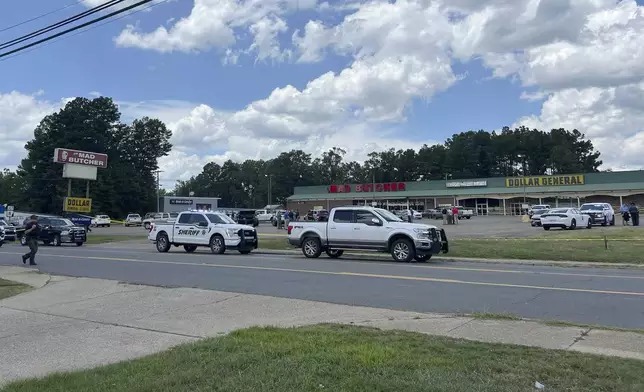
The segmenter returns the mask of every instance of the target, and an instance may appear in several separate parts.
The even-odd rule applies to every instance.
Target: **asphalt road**
[[[522,222],[520,217],[502,216],[482,216],[469,219],[460,220],[458,225],[448,225],[444,226],[450,238],[479,237],[525,237],[544,232],[539,228],[531,227],[529,223]],[[91,233],[113,235],[144,236],[147,231],[141,227],[124,227],[120,225],[114,225],[110,227],[93,228]],[[285,233],[285,230],[279,230],[268,223],[261,223],[257,229],[260,234]],[[442,220],[421,219],[414,222],[443,227]]]
[[[425,264],[400,264],[383,261],[332,260],[325,257],[310,261],[300,256],[254,254],[243,256],[236,253],[213,255],[204,250],[189,255],[177,248],[166,254],[157,253],[153,247],[129,249],[112,246],[58,247],[41,247],[38,256],[39,267],[45,273],[111,279],[140,284],[181,287],[192,287],[357,305],[423,312],[467,313],[482,312],[515,314],[523,317],[630,328],[644,328],[644,271],[590,268],[565,268],[447,262],[438,260]],[[0,248],[0,265],[20,265],[20,255],[26,248],[11,244]]]

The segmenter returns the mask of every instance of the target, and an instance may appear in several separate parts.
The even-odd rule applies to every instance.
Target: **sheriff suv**
[[[258,245],[257,232],[252,226],[238,224],[225,214],[216,212],[186,211],[179,214],[175,222],[171,223],[152,223],[148,239],[156,244],[158,252],[168,252],[171,246],[183,246],[186,252],[192,253],[200,246],[209,247],[213,253],[222,254],[227,250],[236,250],[243,254],[249,254],[253,249],[257,249]]]

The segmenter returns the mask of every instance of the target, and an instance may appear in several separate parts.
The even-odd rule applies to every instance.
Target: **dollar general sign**
[[[556,175],[552,176],[541,176],[519,177],[510,177],[506,178],[506,187],[514,188],[533,187],[547,187],[560,186],[583,185],[585,184],[584,179],[584,175]]]
[[[64,201],[64,211],[71,212],[78,212],[87,213],[91,212],[92,199],[86,198],[66,197]]]

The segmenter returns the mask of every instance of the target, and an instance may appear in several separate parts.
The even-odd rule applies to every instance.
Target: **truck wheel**
[[[77,242],[76,245],[77,246],[79,247],[83,245],[83,242]]]
[[[547,231],[550,230],[550,226],[543,226],[543,229]]]
[[[212,253],[219,254],[223,254],[225,251],[225,242],[222,236],[217,234],[211,238],[210,242],[210,246]]]
[[[425,254],[423,255],[416,255],[415,260],[419,262],[425,262],[432,258],[432,254]]]
[[[468,219],[468,220],[472,218],[469,216],[467,216],[466,219]]]
[[[315,237],[308,237],[303,241],[302,246],[302,251],[305,257],[310,258],[317,258],[321,255],[322,249],[321,251],[321,246],[319,238]]]
[[[586,227],[588,229],[592,229],[592,221],[593,220],[589,219]]]
[[[246,255],[251,253],[251,250],[239,250],[239,253],[243,255]]]
[[[156,247],[158,251],[159,252],[164,253],[169,251],[171,245],[168,238],[167,234],[162,232],[157,235],[156,242]]]
[[[332,250],[328,249],[330,250],[326,250],[326,254],[331,258],[338,258],[342,256],[344,251],[342,250]]]
[[[610,222],[610,225],[613,226],[615,225],[615,217],[614,214]]]
[[[395,240],[391,247],[391,254],[394,260],[400,262],[409,262],[416,257],[416,253],[413,244],[409,240],[402,238]]]
[[[55,235],[53,239],[52,244],[54,246],[61,246],[61,240],[60,235]]]
[[[184,245],[184,250],[189,253],[190,253],[194,252],[197,248],[197,246],[193,245]]]

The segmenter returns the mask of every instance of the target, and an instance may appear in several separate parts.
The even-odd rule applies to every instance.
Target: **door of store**
[[[477,199],[476,202],[476,215],[481,216],[487,216],[488,214],[488,199]]]

